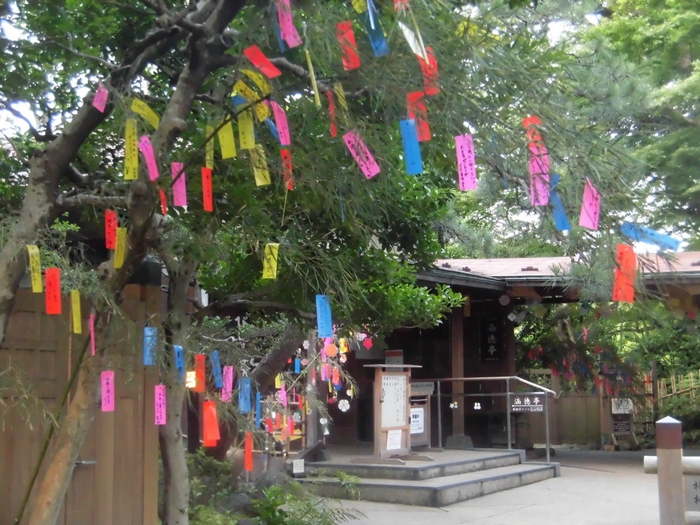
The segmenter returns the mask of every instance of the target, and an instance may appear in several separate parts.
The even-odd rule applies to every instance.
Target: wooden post
[[[460,378],[464,377],[464,314],[462,308],[453,308],[451,318],[451,374],[452,378]],[[452,401],[458,403],[457,408],[452,411],[453,423],[452,434],[456,436],[461,436],[465,435],[465,409],[464,404],[466,398],[460,395],[454,398],[454,394],[464,394],[464,383],[460,381],[451,382],[453,396]]]
[[[685,517],[684,500],[685,494],[682,461],[682,431],[681,422],[668,416],[656,422],[657,453],[658,463],[658,475],[660,523],[664,525],[685,525]]]
[[[655,422],[658,418],[659,404],[658,374],[657,360],[652,361],[651,376],[652,392],[653,414],[653,419]]]

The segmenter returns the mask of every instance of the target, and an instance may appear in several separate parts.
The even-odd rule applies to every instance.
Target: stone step
[[[311,490],[320,495],[340,499],[358,499],[376,502],[435,507],[440,507],[483,496],[489,494],[519,487],[557,476],[559,472],[558,464],[545,464],[529,463],[501,467],[485,470],[420,480],[375,479],[364,478],[348,488],[347,481],[343,482],[337,478],[307,478],[303,482],[311,484]]]
[[[508,452],[478,451],[471,451],[468,458],[443,461],[441,452],[427,452],[426,454],[434,458],[436,462],[416,461],[406,461],[405,465],[396,466],[391,465],[356,464],[345,462],[334,462],[333,460],[325,462],[307,463],[307,467],[319,475],[327,477],[335,476],[337,472],[361,478],[393,480],[424,480],[491,469],[520,464],[525,458],[521,451]]]

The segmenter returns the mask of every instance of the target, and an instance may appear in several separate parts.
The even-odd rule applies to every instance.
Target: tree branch
[[[245,307],[250,309],[273,310],[290,312],[298,317],[309,320],[316,320],[316,314],[304,311],[294,306],[283,303],[272,301],[256,301],[244,299],[237,299],[239,300],[225,301],[216,305],[217,309],[240,307]]]
[[[91,194],[78,194],[76,195],[59,195],[56,201],[58,206],[62,208],[69,208],[83,206],[94,206],[102,208],[108,208],[120,206],[125,206],[127,202],[127,196],[110,196]]]

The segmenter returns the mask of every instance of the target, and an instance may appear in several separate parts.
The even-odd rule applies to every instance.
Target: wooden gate
[[[142,327],[146,311],[156,312],[161,291],[157,287],[130,285],[124,291],[123,311],[130,317],[114,344],[112,364],[116,381],[116,411],[112,413],[97,413],[80,454],[58,523],[62,525],[153,525],[157,524],[158,456],[157,428],[154,424],[153,390],[158,378],[150,370],[145,374],[141,354],[141,334],[134,327]],[[0,350],[0,371],[10,370],[0,381],[7,384],[14,369],[24,371],[23,383],[31,389],[30,396],[36,395],[50,412],[55,413],[88,332],[87,318],[83,319],[83,335],[72,335],[69,314],[58,316],[45,314],[44,296],[21,288],[11,317],[5,345]],[[30,416],[9,397],[4,397],[0,407],[0,525],[14,525],[14,521],[44,443],[47,427],[39,409],[34,409]],[[64,297],[63,312],[70,312],[70,301]],[[28,507],[37,503],[32,493]],[[88,305],[83,303],[82,314],[88,313]],[[51,446],[46,457],[51,458]]]

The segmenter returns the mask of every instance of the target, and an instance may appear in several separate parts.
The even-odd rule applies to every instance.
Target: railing
[[[505,382],[507,392],[481,393],[455,393],[445,394],[446,397],[506,397],[506,417],[508,449],[512,449],[511,408],[511,396],[543,396],[543,409],[545,422],[546,444],[546,461],[550,464],[550,431],[548,401],[549,395],[557,399],[561,393],[557,394],[555,391],[516,376],[496,376],[494,377],[448,378],[434,379],[420,379],[415,382],[431,382],[436,383],[437,411],[438,419],[438,438],[441,447],[442,445],[442,399],[441,384],[445,383],[466,382],[481,382],[494,381]],[[523,384],[536,390],[535,392],[527,392],[511,391],[512,382]]]

